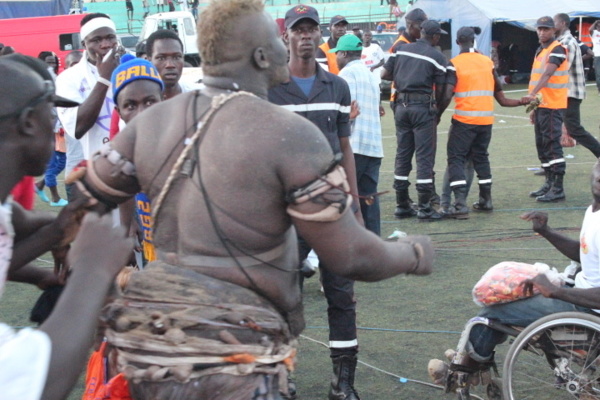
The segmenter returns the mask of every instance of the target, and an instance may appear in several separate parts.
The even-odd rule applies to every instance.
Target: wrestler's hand
[[[546,231],[547,231],[548,227],[548,215],[546,212],[536,211],[530,211],[532,212],[525,213],[520,216],[520,218],[527,221],[531,221],[533,224],[532,229],[537,233],[541,234]]]
[[[64,285],[66,282],[69,266],[67,260],[67,255],[71,245],[67,245],[53,248],[51,252],[54,259],[54,275],[57,280],[57,284]]]
[[[526,280],[520,284],[525,295],[534,296],[534,289],[536,289],[545,297],[549,298],[553,298],[555,294],[560,288],[557,286],[551,283],[547,276],[544,274],[540,274],[535,277],[531,279]]]
[[[76,239],[73,243],[68,256],[69,263],[73,268],[74,272],[78,270],[97,277],[113,279],[125,264],[133,247],[133,239],[125,237],[126,231],[121,227],[113,227],[112,215],[105,215],[101,217],[95,213],[88,213],[83,219],[79,233]]]
[[[62,209],[53,223],[56,230],[60,233],[62,238],[55,248],[65,247],[73,241],[78,232],[81,221],[88,209],[96,204],[97,200],[84,196],[77,197]]]
[[[422,275],[429,275],[433,270],[433,265],[435,256],[435,252],[431,240],[429,236],[421,235],[417,235],[398,239],[398,243],[411,243],[416,254],[418,254],[418,264],[414,270],[408,272],[409,274]]]

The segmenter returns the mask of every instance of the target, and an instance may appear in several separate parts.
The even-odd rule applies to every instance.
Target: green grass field
[[[402,276],[378,283],[356,283],[360,350],[359,360],[367,364],[359,364],[355,385],[362,399],[379,400],[420,399],[452,399],[440,390],[414,382],[421,380],[429,383],[426,368],[429,358],[442,358],[445,349],[455,347],[464,323],[479,310],[471,299],[471,288],[487,269],[500,261],[512,260],[532,263],[538,261],[563,269],[569,262],[543,239],[532,234],[530,224],[517,218],[522,212],[535,209],[549,209],[551,225],[576,238],[585,209],[591,200],[589,177],[595,158],[588,150],[580,146],[565,149],[565,155],[569,155],[565,185],[567,201],[555,204],[541,204],[528,197],[528,191],[538,189],[544,177],[535,176],[527,167],[539,167],[535,149],[533,129],[523,108],[510,109],[498,107],[490,153],[494,183],[492,192],[495,210],[489,214],[472,213],[469,220],[459,221],[451,220],[434,223],[419,223],[415,220],[394,220],[395,197],[392,189],[395,134],[391,111],[384,118],[384,144],[386,156],[382,165],[379,190],[391,190],[382,200],[382,236],[386,237],[396,229],[412,234],[429,234],[437,247],[434,273],[426,277]],[[305,282],[305,311],[307,326],[300,341],[296,378],[300,399],[326,399],[331,369],[328,349],[317,342],[328,343],[326,302],[319,288],[318,279],[314,277]],[[40,292],[22,284],[9,284],[0,306],[0,320],[15,326],[28,326],[28,312]],[[598,135],[600,101],[594,86],[588,86],[588,98],[582,103],[582,124],[594,135]],[[439,192],[446,161],[446,143],[451,111],[447,111],[438,128],[438,148],[436,166]],[[520,98],[524,92],[510,92],[524,87],[513,85],[506,87],[508,97]],[[498,347],[497,360],[501,363],[508,345]],[[82,388],[79,384],[68,399],[80,399]],[[476,201],[477,189],[475,184],[469,197],[470,202]],[[39,260],[39,265],[51,267],[47,256]],[[37,203],[38,209],[48,209],[47,204]],[[416,198],[414,183],[411,187],[411,197]],[[407,378],[407,382],[401,383],[399,377]],[[414,182],[414,169],[410,177]]]

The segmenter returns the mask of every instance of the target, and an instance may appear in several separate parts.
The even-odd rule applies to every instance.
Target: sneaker
[[[50,206],[55,207],[62,207],[68,205],[68,201],[62,198],[58,200],[60,201],[54,202],[50,202]]]
[[[44,191],[37,188],[38,187],[34,185],[35,192],[38,196],[43,202],[50,203],[50,200],[47,196]]]

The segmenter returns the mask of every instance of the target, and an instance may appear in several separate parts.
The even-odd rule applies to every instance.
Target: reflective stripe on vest
[[[539,91],[543,97],[542,102],[539,107],[553,109],[567,108],[568,84],[569,76],[568,72],[569,68],[569,64],[566,60],[561,64],[550,78],[546,86]],[[554,48],[562,45],[557,41],[553,41],[550,45],[541,51],[534,59],[529,86],[529,93],[531,93],[538,83],[544,71],[551,53]]]
[[[394,82],[392,80],[390,91],[390,102],[394,102],[397,96],[397,92],[395,88]],[[388,52],[392,53],[392,49],[393,51],[395,45],[400,42],[406,43],[410,43],[411,42],[402,35],[394,42],[394,43]]]
[[[334,74],[337,75],[339,74],[339,68],[337,64],[337,62],[336,53],[329,53],[330,48],[328,42],[324,42],[321,46],[318,47],[325,53],[327,59],[328,71]]]
[[[457,83],[454,90],[455,94],[455,110],[453,118],[463,123],[474,125],[491,125],[494,121],[494,92],[495,82],[493,72],[494,65],[490,58],[474,52],[466,52],[460,54],[452,59],[451,61],[456,71]]]

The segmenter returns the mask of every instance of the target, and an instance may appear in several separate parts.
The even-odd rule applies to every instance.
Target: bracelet
[[[108,87],[110,87],[111,83],[108,79],[102,78],[104,77],[99,76],[97,79],[97,82],[107,86]]]
[[[412,274],[416,272],[419,269],[420,265],[421,258],[423,254],[423,250],[420,244],[412,242],[407,242],[411,245],[417,260],[416,266],[410,271],[406,274]]]

